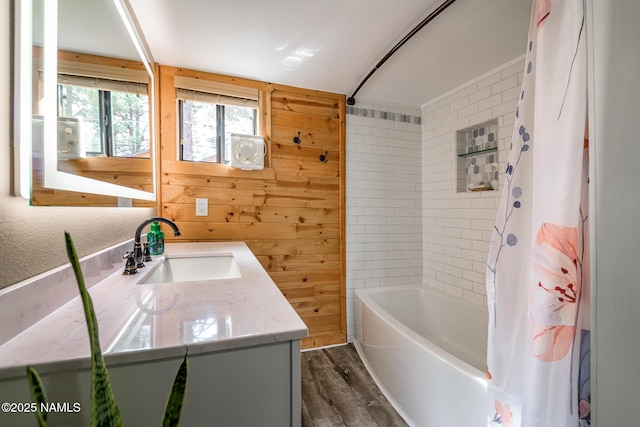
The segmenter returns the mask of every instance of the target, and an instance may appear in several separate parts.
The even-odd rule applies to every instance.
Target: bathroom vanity
[[[90,289],[99,326],[101,343],[112,386],[125,425],[160,425],[171,386],[184,355],[188,353],[189,367],[186,395],[181,422],[181,426],[300,426],[300,340],[309,333],[303,322],[245,244],[240,242],[167,243],[165,254],[156,257],[135,275],[124,276],[121,268],[95,283]],[[49,414],[48,425],[88,425],[90,374],[89,344],[81,301],[78,295],[0,345],[0,402],[15,403],[12,411],[0,413],[0,425],[35,425],[35,415],[19,405],[31,402],[26,379],[26,365],[35,366],[43,379],[49,401],[60,403],[60,413]],[[0,298],[0,306],[10,300],[4,293]],[[171,276],[168,269],[183,275]]]

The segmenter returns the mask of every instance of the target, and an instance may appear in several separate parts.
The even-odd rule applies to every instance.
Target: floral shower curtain
[[[502,197],[495,224],[487,264],[487,294],[489,310],[488,383],[488,425],[508,427],[557,427],[590,425],[590,358],[588,262],[588,162],[586,72],[586,43],[585,8],[582,0],[536,0],[533,5],[522,88],[516,114],[515,125],[507,164]]]

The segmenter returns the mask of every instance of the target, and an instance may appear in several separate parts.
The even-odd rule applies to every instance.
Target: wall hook
[[[299,131],[298,130],[298,135],[293,138],[293,142],[297,144],[300,144],[301,142],[300,136],[301,132]]]
[[[319,160],[324,163],[327,163],[328,159],[328,150],[327,152],[326,150],[324,154],[319,156]]]

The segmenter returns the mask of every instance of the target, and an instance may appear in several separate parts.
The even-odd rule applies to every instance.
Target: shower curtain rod
[[[374,67],[357,87],[351,96],[347,98],[347,105],[355,105],[355,96],[361,88],[376,71],[398,50],[411,38],[425,26],[442,12],[457,0],[446,0],[436,9],[423,20],[391,49]]]

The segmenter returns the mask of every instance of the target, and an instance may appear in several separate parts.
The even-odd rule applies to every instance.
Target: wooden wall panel
[[[153,191],[151,159],[114,158],[102,157],[89,157],[84,159],[61,161],[57,164],[59,170],[78,175],[149,192]],[[85,206],[118,207],[118,201],[117,197],[78,192],[51,189],[43,187],[41,159],[34,158],[32,167],[33,171],[32,178],[32,193],[31,202],[33,206]],[[132,207],[155,207],[157,202],[132,199]]]
[[[246,243],[307,325],[310,335],[301,345],[306,348],[342,343],[346,341],[345,245],[344,237],[345,217],[344,206],[345,96],[341,95],[250,81],[160,65],[160,113],[161,191],[160,214],[175,221],[182,232],[181,240],[198,241],[221,240],[242,240]],[[260,89],[262,129],[268,148],[265,170],[261,171],[242,171],[223,165],[177,161],[176,107],[174,79],[177,75],[246,85]],[[195,197],[209,199],[209,216],[195,217]],[[299,131],[301,144],[292,142]],[[320,161],[319,156],[327,154],[327,163]]]

